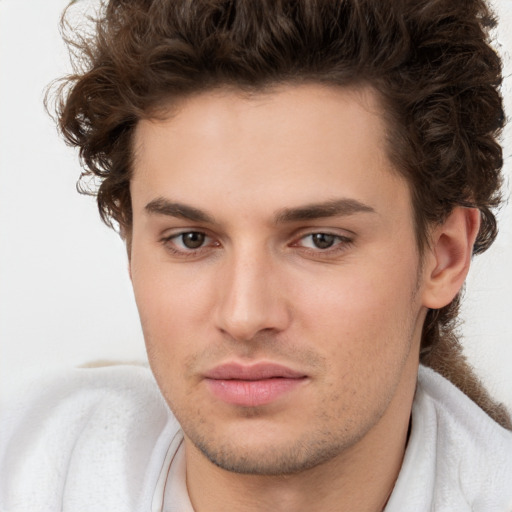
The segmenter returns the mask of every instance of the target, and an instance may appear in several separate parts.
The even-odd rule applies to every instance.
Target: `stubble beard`
[[[264,448],[250,450],[228,443],[219,446],[207,441],[203,438],[192,440],[195,446],[210,462],[227,471],[240,474],[263,476],[282,476],[300,473],[325,463],[335,458],[347,449],[347,440],[334,439],[333,435],[328,432],[311,436],[307,439],[300,439],[286,445],[276,446],[270,445]],[[358,441],[354,440],[350,445]]]
[[[232,473],[260,476],[283,476],[296,474],[309,470],[338,458],[344,458],[357,443],[362,440],[384,415],[397,389],[389,388],[389,394],[381,396],[379,402],[374,404],[371,412],[363,405],[360,411],[347,406],[350,400],[339,400],[339,395],[335,394],[325,399],[332,404],[338,403],[338,407],[329,407],[327,403],[319,404],[316,413],[308,417],[321,419],[320,423],[306,430],[297,438],[283,435],[280,441],[264,441],[258,438],[253,445],[238,437],[229,439],[221,435],[215,435],[215,427],[199,409],[190,415],[173,403],[172,394],[161,388],[168,404],[178,420],[187,439],[205,458],[216,466]],[[415,322],[412,314],[406,323],[407,327],[400,337],[405,339],[408,348],[403,355],[405,360],[413,343]],[[248,409],[245,413],[245,419],[250,422],[255,419],[265,417],[265,406]],[[326,363],[313,352],[304,352],[302,359],[323,369]],[[415,299],[418,289],[417,282],[411,293],[411,299]],[[195,358],[189,364],[191,368],[195,368]],[[398,368],[406,363],[397,361]],[[264,343],[260,339],[259,346]],[[319,428],[321,423],[325,428]],[[273,351],[277,352],[274,344]]]
[[[201,427],[206,427],[206,422],[196,421],[185,421],[182,427],[188,441],[210,462],[226,471],[241,474],[259,476],[283,476],[296,474],[315,468],[347,453],[349,449],[360,441],[373,426],[379,421],[382,411],[375,411],[374,415],[363,423],[354,419],[348,419],[346,414],[335,408],[331,413],[319,412],[319,416],[331,416],[323,418],[327,428],[323,429],[313,426],[295,437],[290,433],[281,434],[281,439],[262,438],[253,433],[245,437],[250,443],[245,442],[242,436],[219,439],[215,434],[215,428],[206,432]],[[256,419],[258,415],[265,416],[263,411],[253,410],[247,412],[247,422]]]

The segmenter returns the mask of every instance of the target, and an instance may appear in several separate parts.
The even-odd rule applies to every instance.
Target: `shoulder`
[[[89,510],[96,510],[95,505],[129,511],[146,491],[144,482],[149,478],[156,479],[170,439],[180,429],[162,398],[149,369],[141,366],[111,366],[102,368],[76,369],[56,378],[37,383],[38,390],[32,390],[7,408],[0,423],[0,510],[72,510],[75,505],[90,503]],[[100,489],[109,490],[102,494]]]
[[[396,496],[418,504],[418,511],[440,511],[507,512],[512,511],[512,432],[501,427],[471,400],[445,378],[428,368],[420,367],[416,394],[413,405],[411,434],[404,458],[403,466],[395,487]]]
[[[508,463],[503,466],[512,472],[512,432],[500,426],[473,401],[445,378],[431,369],[420,366],[418,377],[418,385],[413,412],[413,422],[415,413],[424,421],[435,422],[438,436],[451,436],[452,446],[469,443],[473,446],[470,456],[483,457],[493,464],[501,460]]]

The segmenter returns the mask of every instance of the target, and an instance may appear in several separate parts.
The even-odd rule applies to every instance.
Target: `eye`
[[[181,244],[184,248],[189,249],[197,249],[201,247],[206,241],[207,237],[204,233],[198,232],[188,232],[177,235],[175,239],[177,243]]]
[[[213,239],[203,232],[197,231],[186,231],[188,232],[183,232],[164,237],[161,241],[167,250],[177,255],[193,255],[200,251],[216,244]]]
[[[330,254],[345,250],[349,246],[352,244],[352,239],[345,236],[322,232],[318,232],[314,233],[311,233],[301,237],[298,241],[293,244],[295,246],[312,252]]]
[[[315,248],[322,249],[327,249],[333,246],[336,241],[337,237],[335,235],[324,233],[315,233],[304,238],[310,242],[310,246],[314,246]]]

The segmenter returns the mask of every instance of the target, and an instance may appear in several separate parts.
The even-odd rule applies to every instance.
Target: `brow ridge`
[[[275,223],[284,223],[308,220],[313,220],[319,218],[325,218],[337,216],[347,216],[359,213],[376,213],[373,208],[357,200],[349,198],[342,198],[320,203],[315,203],[295,208],[283,208],[276,216]]]
[[[375,210],[371,207],[354,199],[347,198],[343,198],[320,203],[315,203],[293,208],[284,208],[277,213],[274,220],[276,224],[286,223],[338,216],[346,216],[353,215],[357,213],[375,213]],[[145,206],[145,210],[150,214],[154,214],[174,217],[192,221],[214,224],[216,220],[210,215],[198,208],[181,203],[171,201],[165,198],[161,197],[151,201]]]
[[[162,197],[160,197],[149,202],[145,207],[147,213],[168,216],[189,220],[194,222],[215,223],[214,218],[205,212],[197,208],[181,203],[170,201]]]

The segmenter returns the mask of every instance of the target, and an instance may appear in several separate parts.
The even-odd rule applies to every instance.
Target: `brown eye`
[[[180,235],[183,246],[189,249],[196,249],[201,247],[204,243],[206,239],[206,234],[199,232],[188,232]]]
[[[337,254],[348,248],[353,243],[352,239],[345,236],[322,231],[310,233],[304,236],[293,245],[303,248],[318,254],[333,254],[333,250]]]
[[[337,238],[340,238],[334,235],[323,233],[316,233],[311,236],[312,242],[316,248],[321,249],[327,249],[333,246]]]
[[[172,256],[180,258],[190,258],[195,262],[194,258],[211,254],[211,250],[220,247],[219,242],[205,233],[200,231],[182,231],[182,232],[163,237],[160,241],[167,252],[171,254]]]

